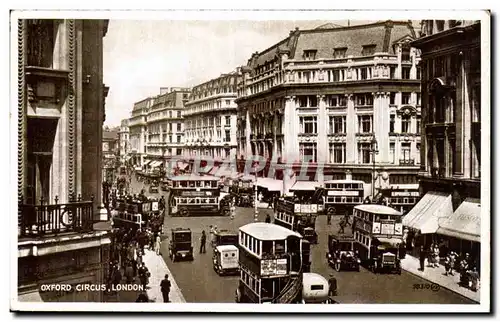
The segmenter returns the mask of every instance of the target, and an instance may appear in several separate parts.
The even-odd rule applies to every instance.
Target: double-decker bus
[[[243,207],[253,207],[254,198],[255,190],[254,183],[255,185],[255,178],[252,176],[242,176],[232,181],[232,186],[231,184],[230,190],[231,196],[236,200],[236,206]]]
[[[351,214],[355,205],[363,204],[364,192],[364,182],[357,180],[332,180],[324,182],[325,209],[326,213],[332,215],[340,215]]]
[[[115,212],[115,216],[113,216],[113,220],[114,226],[118,227],[125,226],[135,229],[139,229],[144,226],[148,226],[152,217],[160,214],[159,209],[159,202],[156,200],[133,200],[119,199],[116,203]]]
[[[236,291],[236,302],[241,303],[300,303],[302,294],[303,263],[302,252],[302,236],[298,233],[280,226],[268,223],[257,222],[248,224],[239,228],[239,256],[240,278],[238,287]]]
[[[298,203],[294,202],[293,197],[286,197],[278,199],[276,206],[276,211],[274,215],[274,223],[281,226],[299,233],[308,241],[313,244],[317,243],[318,236],[315,230],[316,219],[318,214],[318,205],[313,203]]]
[[[211,216],[218,215],[229,215],[229,210],[226,204],[221,206],[221,197],[219,185],[219,178],[214,176],[196,175],[182,175],[171,178],[171,186],[168,205],[169,207],[169,214],[172,216],[192,216],[207,215]]]
[[[390,270],[401,274],[400,260],[404,251],[403,244],[403,236],[402,213],[388,206],[373,204],[362,204],[354,207],[353,214],[353,235],[356,242],[354,247],[358,252],[361,263],[376,272],[383,270]]]

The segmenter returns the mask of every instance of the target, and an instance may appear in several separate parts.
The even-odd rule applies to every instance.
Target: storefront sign
[[[419,192],[417,191],[392,191],[391,196],[394,197],[419,197]]]
[[[359,196],[359,191],[335,191],[329,190],[328,192],[328,196]]]
[[[190,197],[202,197],[207,195],[205,191],[182,191],[181,194],[181,196]]]

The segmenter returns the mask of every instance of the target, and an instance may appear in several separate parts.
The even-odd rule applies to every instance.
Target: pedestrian
[[[203,229],[202,234],[200,240],[200,253],[206,253],[206,234],[204,230]]]
[[[265,223],[271,223],[271,218],[269,214],[266,215]]]
[[[170,302],[169,299],[169,295],[171,286],[171,282],[169,280],[169,276],[170,275],[166,274],[164,279],[162,280],[160,285],[161,291],[163,297],[164,303],[166,303]]]
[[[331,216],[332,218],[330,211],[327,211],[327,225],[330,225],[331,223]]]
[[[330,274],[330,279],[329,277],[328,283],[329,287],[328,296],[336,296],[337,294],[337,281],[333,274]]]
[[[453,269],[455,268],[457,255],[454,251],[450,251],[447,257],[447,268],[445,276],[446,275],[450,274],[449,275],[453,276]]]
[[[419,259],[420,261],[420,271],[424,272],[425,266],[426,253],[424,249],[424,246],[421,246],[420,249]]]
[[[344,234],[344,230],[346,225],[345,218],[343,218],[340,222],[339,224],[340,228],[338,233],[340,234]]]
[[[126,280],[128,284],[132,284],[134,282],[135,278],[135,274],[133,266],[131,262],[129,261],[125,269],[125,274]]]
[[[149,298],[145,292],[141,292],[143,293],[140,293],[136,300],[136,302],[143,303],[147,303],[149,302]]]
[[[236,208],[234,204],[234,202],[232,202],[230,206],[231,219],[234,219],[236,210]]]
[[[470,287],[473,292],[477,292],[477,291],[479,287],[479,274],[476,267],[474,266],[472,270],[472,271],[469,272],[470,280],[471,278]]]
[[[147,283],[148,285],[150,275],[151,275],[148,269],[143,262],[141,266],[140,266],[138,271],[139,277],[140,282],[144,289],[146,289]]]
[[[161,239],[159,234],[156,235],[155,246],[155,251],[157,255],[160,255]]]

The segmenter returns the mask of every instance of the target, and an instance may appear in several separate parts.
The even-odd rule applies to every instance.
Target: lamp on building
[[[375,137],[374,136],[371,142],[371,146],[370,150],[369,150],[372,155],[372,163],[373,167],[372,172],[372,202],[375,196],[374,194],[375,192],[375,177],[376,173],[375,168],[376,163],[375,162],[375,157],[379,152],[378,147],[378,143]]]

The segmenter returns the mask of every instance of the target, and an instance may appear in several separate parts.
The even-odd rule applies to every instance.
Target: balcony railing
[[[432,167],[431,170],[431,177],[434,178],[444,178],[446,175],[446,168],[444,167]]]
[[[19,219],[19,229],[18,233],[20,237],[56,235],[69,232],[88,232],[93,230],[94,219],[93,206],[93,197],[88,201],[82,201],[80,196],[76,201],[63,204],[58,204],[58,199],[56,195],[55,204],[46,204],[42,198],[39,205],[20,205],[21,215]]]
[[[413,159],[400,159],[399,161],[399,165],[415,165],[415,160]]]

